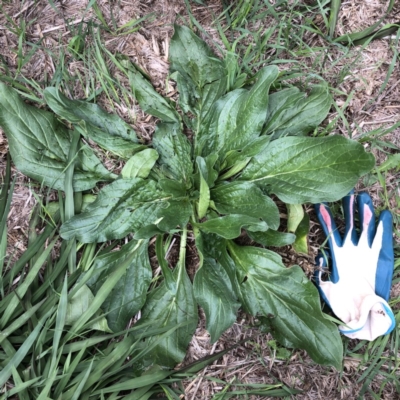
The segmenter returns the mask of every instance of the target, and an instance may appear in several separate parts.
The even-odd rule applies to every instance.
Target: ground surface
[[[37,82],[43,87],[64,78],[63,88],[68,95],[77,98],[86,98],[111,79],[128,89],[128,84],[112,65],[102,65],[95,55],[94,40],[90,30],[103,19],[109,30],[102,29],[100,41],[108,51],[125,55],[147,72],[157,90],[164,95],[175,96],[174,88],[168,80],[168,48],[175,21],[189,21],[187,6],[183,0],[97,1],[97,11],[82,0],[55,1],[4,1],[0,15],[0,75],[17,79],[32,88],[32,82]],[[243,29],[233,30],[229,41],[248,31],[237,47],[243,56],[245,48],[259,48],[259,36],[250,34],[276,27],[255,64],[248,63],[252,71],[273,60],[283,70],[299,71],[299,79],[305,83],[325,79],[332,85],[336,105],[325,124],[337,119],[335,132],[359,140],[376,155],[379,166],[392,154],[396,154],[400,146],[400,128],[383,135],[379,135],[400,120],[400,73],[396,35],[371,42],[366,46],[351,48],[330,44],[306,26],[326,32],[323,18],[316,12],[302,12],[300,7],[312,2],[289,1],[288,6],[292,11],[285,21],[267,15],[257,19],[251,12],[236,24]],[[344,372],[340,373],[330,368],[318,366],[302,351],[289,352],[276,346],[271,337],[253,326],[258,322],[241,313],[233,327],[226,332],[218,342],[212,345],[202,319],[189,348],[185,363],[234,345],[242,339],[250,339],[247,343],[236,348],[199,374],[198,378],[185,383],[187,400],[210,399],[229,384],[242,383],[248,384],[265,383],[276,384],[280,382],[303,391],[296,399],[355,399],[365,383],[380,399],[395,399],[400,397],[395,385],[385,375],[385,364],[369,383],[366,377],[374,349],[363,347],[346,355]],[[10,251],[15,258],[25,249],[30,211],[36,200],[27,178],[18,175],[17,187],[9,217],[12,247]],[[391,209],[395,217],[397,244],[399,240],[400,200],[398,167],[366,177],[359,185],[359,189],[367,187],[378,207]],[[388,2],[376,0],[360,2],[349,0],[342,5],[337,28],[337,36],[364,29],[384,14]],[[215,48],[223,46],[215,19],[225,28],[230,22],[221,14],[229,2],[234,17],[235,7],[243,2],[212,0],[203,5],[191,2],[191,11],[203,30],[200,34]],[[107,110],[116,112],[132,125],[143,138],[150,142],[156,121],[140,110],[132,96],[117,98],[110,92],[108,96],[103,92],[97,99]],[[308,274],[312,273],[314,256],[323,239],[311,207],[307,207],[312,219],[308,255],[298,255],[290,247],[278,249],[287,267],[298,263]],[[91,51],[92,63],[72,58],[66,50],[71,38],[81,34]],[[4,170],[7,141],[3,134],[0,138],[0,169]],[[385,21],[395,22],[400,10],[397,4]],[[130,21],[148,16],[140,25],[119,29]],[[116,160],[108,159],[109,167],[116,169],[122,167]],[[249,2],[260,5],[259,15],[268,8],[260,2]],[[393,299],[399,295],[398,285],[393,285]],[[261,395],[250,395],[251,399],[269,398]],[[366,393],[364,399],[375,398],[371,393]],[[349,342],[350,350],[359,343]],[[282,208],[283,225],[287,216]],[[131,28],[139,28],[130,34]]]

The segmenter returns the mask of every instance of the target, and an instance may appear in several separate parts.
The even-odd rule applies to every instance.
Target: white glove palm
[[[346,233],[343,241],[338,232],[328,206],[324,204],[316,205],[317,214],[327,236],[332,259],[332,272],[329,281],[322,281],[322,275],[326,264],[323,255],[318,255],[317,262],[321,268],[316,274],[317,282],[321,295],[339,319],[345,323],[339,328],[342,333],[348,337],[368,340],[373,340],[377,337],[391,332],[395,325],[394,316],[387,301],[389,296],[394,263],[393,255],[392,228],[392,215],[387,211],[382,212],[375,234],[375,218],[371,198],[364,192],[357,199],[361,231],[359,241],[354,225],[354,193],[348,196],[343,200],[346,222]]]

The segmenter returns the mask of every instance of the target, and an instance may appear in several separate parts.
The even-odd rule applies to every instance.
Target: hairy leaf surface
[[[343,197],[353,188],[360,176],[371,170],[374,165],[374,158],[372,154],[366,153],[362,145],[354,141],[338,136],[320,138],[304,137],[287,137],[278,139],[270,143],[266,150],[252,159],[239,178],[241,180],[254,182],[267,188],[269,192],[275,194],[284,202],[295,204],[308,202],[315,203],[326,201],[335,201]]]
[[[118,250],[96,257],[93,266],[94,274],[86,284],[94,291],[95,295],[108,278],[108,276],[117,266],[124,262],[129,255],[134,251],[135,255],[125,273],[117,283],[110,294],[102,305],[102,309],[106,315],[109,327],[115,332],[119,332],[125,329],[130,319],[141,309],[145,302],[147,291],[151,282],[152,274],[148,253],[148,241],[140,241],[132,240]]]
[[[49,187],[56,189],[63,190],[69,149],[71,142],[71,137],[65,126],[60,123],[52,113],[25,104],[19,96],[12,88],[0,83],[0,125],[3,129],[7,137],[11,156],[17,168],[24,174]],[[89,189],[95,186],[97,182],[115,179],[116,175],[112,174],[103,167],[100,161],[89,147],[82,145],[78,153],[74,171],[73,184],[75,191],[81,191]]]
[[[242,279],[241,286],[242,302],[246,309],[253,315],[261,315],[267,318],[272,328],[275,338],[285,343],[290,343],[298,348],[305,349],[313,360],[321,364],[334,365],[337,369],[341,368],[343,348],[338,329],[334,324],[326,319],[321,310],[319,297],[317,289],[306,277],[300,267],[296,266],[289,268],[285,268],[279,255],[269,250],[252,247],[243,247],[230,243],[229,251],[238,269],[242,271],[246,279]]]
[[[80,132],[87,138],[91,139],[103,148],[116,154],[123,158],[128,158],[145,146],[138,143],[138,139],[135,133],[131,127],[115,114],[110,114],[95,104],[80,100],[72,100],[63,95],[60,91],[53,87],[45,88],[44,97],[49,107],[57,114],[64,119],[80,127]]]
[[[178,225],[186,225],[191,212],[190,204],[183,202],[178,204],[158,188],[155,181],[138,178],[119,179],[102,189],[94,202],[88,205],[84,212],[75,216],[63,224],[60,231],[62,237],[68,240],[74,237],[83,243],[98,242],[125,237],[129,233],[149,225],[155,224],[162,229],[173,229]],[[167,224],[163,220],[163,214],[167,214]],[[173,207],[173,213],[168,213],[169,207]]]

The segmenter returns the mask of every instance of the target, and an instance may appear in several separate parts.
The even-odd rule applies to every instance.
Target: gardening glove
[[[352,192],[343,199],[343,205],[346,223],[344,239],[340,236],[329,208],[326,204],[319,204],[315,205],[317,215],[327,237],[332,265],[328,280],[323,280],[322,275],[328,272],[326,258],[322,254],[318,255],[316,264],[320,267],[315,276],[317,285],[322,297],[336,315],[344,324],[338,327],[341,333],[353,339],[374,340],[379,336],[390,333],[395,328],[395,319],[388,302],[394,267],[394,257],[392,231],[392,214],[386,210],[381,213],[376,229],[374,210],[371,198],[367,193],[362,193],[357,197],[358,217],[360,224],[360,236],[355,230],[355,196]]]

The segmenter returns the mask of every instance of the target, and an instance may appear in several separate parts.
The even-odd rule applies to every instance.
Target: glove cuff
[[[374,340],[379,336],[390,333],[394,328],[396,323],[394,315],[388,303],[382,298],[374,294],[366,296],[362,301],[359,312],[358,317],[348,321],[344,321],[347,326],[338,326],[341,333],[350,338],[370,341]]]

